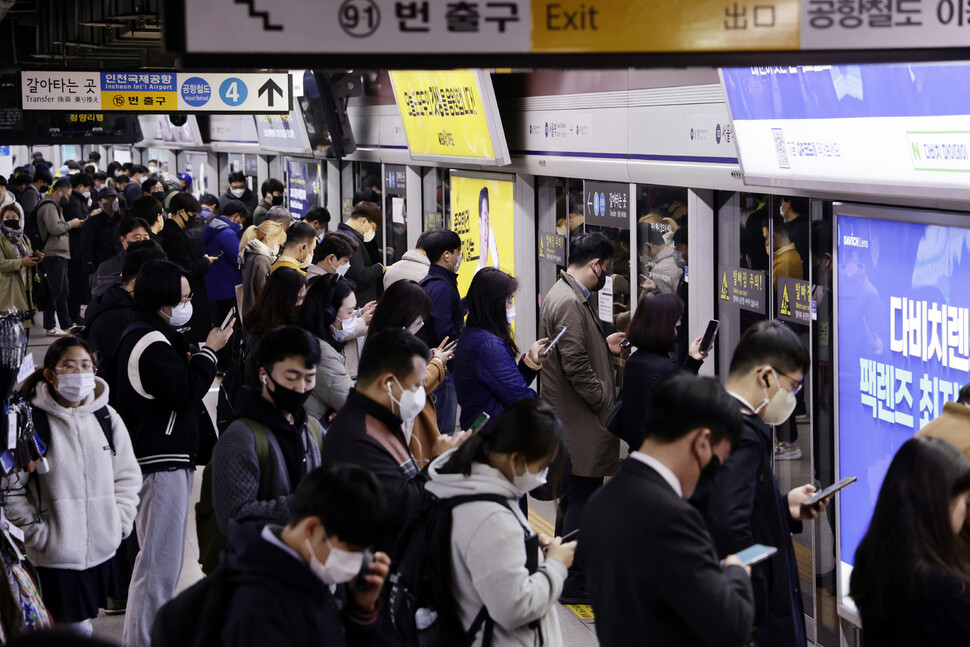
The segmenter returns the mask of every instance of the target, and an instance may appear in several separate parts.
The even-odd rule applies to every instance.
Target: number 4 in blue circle
[[[219,89],[219,93],[221,98],[224,103],[230,106],[238,106],[245,102],[248,95],[248,90],[246,85],[241,79],[234,77],[230,77],[222,82]]]

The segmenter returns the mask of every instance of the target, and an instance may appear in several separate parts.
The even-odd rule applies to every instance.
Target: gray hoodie
[[[519,493],[501,472],[487,465],[474,462],[470,475],[439,474],[438,469],[451,457],[451,451],[433,461],[429,468],[430,481],[426,485],[427,491],[442,499],[469,494],[497,494],[509,497],[511,508],[492,502],[472,502],[454,509],[451,547],[453,592],[459,606],[461,622],[466,629],[470,626],[484,604],[496,624],[492,644],[498,647],[513,646],[532,647],[536,644],[536,632],[527,625],[539,619],[545,647],[560,647],[563,643],[556,607],[568,569],[557,559],[545,559],[540,550],[538,571],[531,575],[527,572],[523,528],[530,528],[517,505]],[[473,644],[481,645],[481,631]]]

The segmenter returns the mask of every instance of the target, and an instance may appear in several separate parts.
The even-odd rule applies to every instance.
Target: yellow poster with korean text
[[[514,276],[514,180],[486,179],[460,176],[451,174],[451,201],[452,229],[461,237],[463,261],[458,274],[458,285],[461,296],[465,296],[475,274],[484,267],[496,267]]]

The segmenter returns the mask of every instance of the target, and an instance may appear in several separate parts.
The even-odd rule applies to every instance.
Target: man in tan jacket
[[[599,232],[574,239],[571,243],[568,268],[544,297],[540,313],[539,338],[554,338],[560,326],[566,326],[566,332],[544,363],[539,396],[550,404],[564,424],[569,464],[562,484],[556,535],[563,535],[578,529],[586,502],[603,483],[604,477],[614,475],[619,469],[619,438],[608,432],[603,421],[615,402],[614,362],[612,355],[619,353],[625,333],[604,334],[589,300],[591,294],[601,289],[610,273],[610,264],[614,250],[612,242]],[[561,600],[565,603],[588,603],[584,577],[578,564],[574,564],[565,583]]]

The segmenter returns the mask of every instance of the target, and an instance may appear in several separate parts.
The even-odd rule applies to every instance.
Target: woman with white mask
[[[565,451],[563,427],[550,406],[536,398],[513,403],[478,434],[472,436],[460,447],[437,458],[430,466],[426,491],[443,500],[461,496],[490,495],[500,500],[470,501],[453,507],[450,548],[452,564],[451,586],[457,605],[461,628],[472,645],[557,647],[563,644],[556,606],[577,543],[535,534],[516,502],[531,490],[558,479]]]
[[[71,624],[82,633],[92,633],[91,621],[107,604],[106,596],[125,597],[126,591],[118,591],[112,560],[123,538],[131,533],[139,498],[141,471],[135,457],[125,422],[108,404],[108,385],[94,374],[93,354],[85,342],[72,336],[55,340],[45,355],[43,366],[26,379],[20,391],[32,405],[34,425],[47,444],[46,456],[37,466],[36,474],[19,473],[9,478],[5,510],[10,521],[24,530],[26,551],[38,572],[45,604],[57,623]]]
[[[369,335],[391,328],[403,328],[415,336],[424,325],[431,312],[431,299],[422,287],[413,281],[402,280],[394,283],[385,289],[378,303],[368,330]],[[423,408],[412,421],[404,420],[405,429],[410,426],[409,448],[419,468],[423,468],[430,460],[435,440],[440,436],[433,393],[445,378],[446,366],[454,352],[453,344],[449,349],[449,339],[445,337],[439,347],[431,349],[432,358],[427,364],[424,381],[425,399]]]
[[[355,331],[357,323],[355,312],[357,303],[351,282],[335,274],[321,277],[314,281],[308,290],[298,315],[296,324],[316,337],[321,349],[321,358],[318,364],[316,386],[304,406],[308,414],[326,424],[345,403],[354,383],[347,370],[342,350],[349,335]]]
[[[285,231],[279,223],[267,220],[256,226],[251,226],[244,230],[240,241],[238,259],[243,278],[242,286],[241,311],[245,314],[255,301],[268,277],[270,268],[277,257],[286,237]]]

